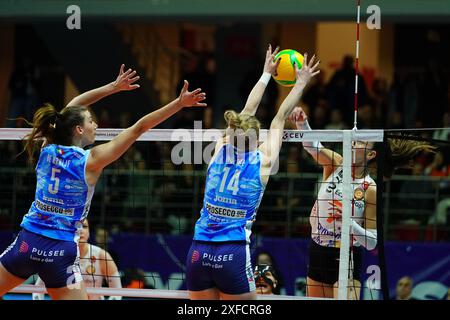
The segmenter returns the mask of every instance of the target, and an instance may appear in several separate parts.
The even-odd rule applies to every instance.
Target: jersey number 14
[[[232,195],[237,195],[239,188],[239,183],[238,185],[239,179],[240,171],[236,171],[233,175],[229,181],[227,185],[227,190],[232,191]],[[219,192],[223,192],[225,187],[228,176],[229,175],[230,167],[225,167],[224,170],[224,174],[220,185]]]

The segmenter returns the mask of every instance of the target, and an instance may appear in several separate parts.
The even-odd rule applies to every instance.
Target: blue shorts
[[[217,243],[211,242],[193,241],[186,262],[186,271],[187,287],[189,291],[198,291],[215,288],[226,294],[241,294],[251,292],[256,289],[250,257],[249,245],[245,242],[222,242]]]
[[[79,252],[77,243],[48,238],[22,229],[14,241],[0,256],[0,262],[7,271],[16,276],[25,280],[34,274],[38,274],[45,284],[47,288],[60,288],[76,284],[82,281],[82,277],[79,264]]]

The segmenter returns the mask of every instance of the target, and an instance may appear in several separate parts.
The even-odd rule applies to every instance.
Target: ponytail
[[[44,138],[47,144],[72,145],[73,141],[73,129],[78,125],[83,125],[85,118],[84,112],[89,110],[85,107],[75,106],[70,106],[65,108],[59,113],[54,106],[46,102],[43,107],[39,108],[34,114],[32,123],[26,121],[26,123],[32,127],[32,131],[24,139],[24,149],[22,152],[26,151],[31,162],[33,160],[34,152],[38,150],[42,145],[43,140]]]
[[[398,167],[412,166],[415,157],[421,152],[430,153],[435,153],[436,147],[431,145],[425,141],[419,141],[415,140],[411,137],[405,136],[399,136],[399,138],[388,138],[385,146],[383,143],[375,143],[374,149],[379,155],[382,147],[384,148],[383,171],[383,177],[390,178],[394,173],[395,169],[400,168]],[[369,164],[375,161],[375,158]]]
[[[56,109],[52,104],[46,103],[43,107],[39,108],[34,114],[32,123],[25,120],[28,125],[32,126],[32,130],[30,134],[26,135],[24,139],[25,144],[24,149],[27,153],[31,162],[34,154],[38,146],[38,141],[45,139],[49,143],[53,143],[54,140],[58,117],[58,113]]]

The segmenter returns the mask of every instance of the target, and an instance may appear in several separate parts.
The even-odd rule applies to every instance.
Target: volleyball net
[[[339,299],[360,299],[360,293],[364,299],[381,299],[383,262],[380,253],[387,222],[383,219],[384,204],[377,206],[377,249],[369,251],[361,247],[361,236],[358,242],[350,232],[353,219],[363,226],[366,222],[357,219],[358,206],[364,203],[364,189],[360,191],[361,181],[354,182],[355,141],[362,143],[359,149],[384,140],[383,130],[314,130],[308,131],[284,130],[284,142],[274,174],[270,178],[253,229],[251,249],[252,265],[272,263],[275,267],[279,284],[274,296],[258,295],[262,299],[305,299],[311,286],[307,281],[311,241],[324,236],[330,241],[328,246],[338,250],[338,277],[334,289]],[[223,130],[207,129],[153,129],[142,135],[123,157],[105,169],[97,184],[89,215],[90,242],[107,250],[119,268],[123,288],[89,288],[89,293],[105,296],[187,299],[185,272],[186,257],[192,238],[194,226],[202,206],[206,169],[214,149],[215,141],[223,135]],[[3,151],[0,168],[2,172],[0,229],[2,250],[10,244],[19,230],[20,221],[34,199],[36,181],[34,168],[26,163],[24,156],[16,157],[21,147],[20,141],[29,129],[5,129],[0,129],[0,145]],[[330,184],[329,177],[324,177],[323,170],[303,149],[302,142],[321,141],[325,147],[342,156],[342,163],[331,170],[335,176],[331,182],[331,198],[321,199],[318,194],[324,184]],[[97,129],[97,143],[110,140],[123,129]],[[37,278],[33,277],[13,292],[43,292],[44,288],[32,285]],[[353,271],[356,267],[362,275],[360,288],[353,280]],[[331,264],[323,264],[323,272],[327,276],[337,271]],[[320,214],[314,217],[309,215],[317,200]],[[96,270],[91,269],[83,275],[96,281]],[[332,211],[320,210],[321,203],[332,206]],[[260,140],[265,141],[268,130],[261,130]],[[89,260],[84,264],[93,265],[92,257],[80,257]],[[328,221],[327,229],[315,222]],[[379,173],[374,179],[380,190]],[[108,281],[100,277],[97,281],[102,281],[106,287]],[[334,200],[335,190],[340,190]],[[361,252],[361,259],[355,256]],[[315,232],[310,229],[315,224]]]

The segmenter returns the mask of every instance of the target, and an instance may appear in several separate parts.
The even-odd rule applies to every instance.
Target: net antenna
[[[360,35],[360,0],[357,0],[357,9],[356,30],[356,42],[355,69],[355,86],[354,107],[354,128],[352,129],[356,130],[357,128],[357,124],[358,102],[358,84],[359,62],[359,49],[360,39],[359,41]]]

